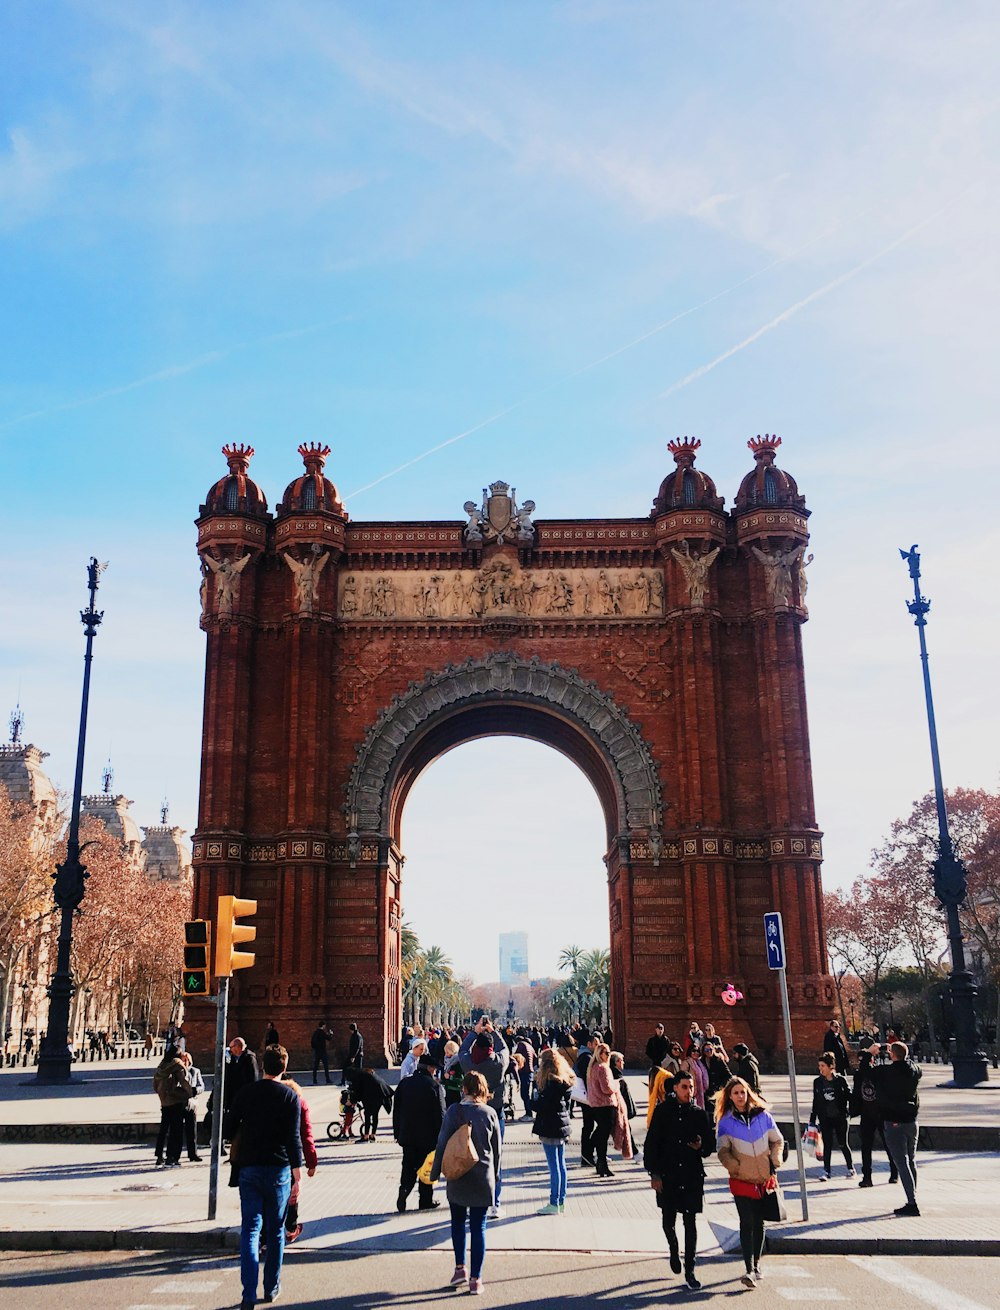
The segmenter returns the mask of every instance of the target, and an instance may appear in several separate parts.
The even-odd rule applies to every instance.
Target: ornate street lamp
[[[965,902],[967,894],[966,869],[954,851],[950,835],[941,771],[925,634],[926,618],[931,603],[920,592],[920,558],[915,544],[909,551],[900,550],[900,555],[907,564],[913,584],[914,599],[906,603],[918,631],[929,733],[939,834],[939,855],[933,866],[934,894],[945,909],[952,964],[949,987],[955,1043],[953,1060],[954,1086],[962,1088],[972,1087],[988,1080],[986,1055],[979,1047],[974,1008],[977,991],[972,975],[966,966],[959,907]]]
[[[46,1039],[40,1050],[37,1081],[44,1084],[66,1084],[72,1081],[69,1042],[70,1001],[74,990],[71,969],[71,955],[73,916],[83,900],[87,870],[80,860],[79,828],[93,640],[104,613],[94,609],[100,574],[108,567],[92,557],[88,566],[89,606],[81,614],[86,638],[84,674],[74,787],[66,859],[58,866],[54,875],[54,899],[61,912],[56,971],[48,989],[50,1003]]]

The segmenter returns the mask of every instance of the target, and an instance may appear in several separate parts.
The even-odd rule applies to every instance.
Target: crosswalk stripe
[[[788,1301],[842,1301],[847,1299],[844,1294],[835,1288],[795,1287],[783,1287],[777,1286],[773,1289],[779,1296]]]
[[[949,1310],[989,1310],[984,1304],[958,1294],[927,1277],[909,1269],[900,1263],[899,1258],[881,1257],[847,1256],[848,1260],[863,1270],[904,1291],[938,1310],[942,1306],[947,1306]]]
[[[220,1280],[204,1281],[193,1281],[184,1277],[183,1284],[179,1286],[176,1279],[153,1288],[152,1293],[157,1294],[171,1294],[175,1295],[179,1292],[188,1295],[212,1292],[222,1285]],[[162,1303],[159,1310],[164,1310]]]

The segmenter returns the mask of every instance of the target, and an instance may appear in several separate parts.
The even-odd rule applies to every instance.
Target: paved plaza
[[[152,1160],[152,1141],[16,1141],[26,1130],[47,1138],[58,1124],[100,1125],[95,1131],[135,1138],[158,1119],[149,1063],[124,1063],[80,1068],[87,1082],[71,1089],[43,1089],[25,1084],[24,1072],[6,1071],[0,1078],[0,1130],[5,1138],[5,1167],[0,1184],[0,1244],[9,1250],[107,1247],[207,1250],[236,1246],[239,1206],[223,1161],[217,1221],[207,1221],[208,1164],[186,1164],[179,1170],[157,1170]],[[810,1221],[802,1224],[794,1153],[782,1173],[790,1219],[769,1229],[769,1249],[774,1252],[875,1254],[1000,1254],[995,1216],[1000,1198],[1000,1153],[930,1150],[919,1155],[921,1218],[898,1220],[890,1212],[903,1201],[898,1187],[890,1187],[884,1157],[877,1157],[876,1187],[861,1191],[836,1163],[833,1183],[820,1183],[817,1163],[807,1166]],[[339,1103],[338,1090],[300,1077],[311,1106],[321,1159],[316,1177],[303,1183],[302,1216],[306,1229],[295,1253],[444,1252],[448,1246],[447,1211],[396,1213],[400,1155],[384,1118],[376,1144],[331,1142],[324,1132]],[[575,1251],[660,1255],[664,1244],[653,1196],[641,1164],[613,1158],[614,1180],[599,1181],[591,1171],[572,1167],[566,1216],[545,1218],[535,1213],[547,1201],[547,1172],[528,1122],[507,1125],[502,1219],[490,1223],[490,1249],[522,1252]],[[1000,1127],[1000,1082],[978,1092],[955,1093],[934,1085],[947,1071],[931,1065],[925,1072],[923,1123],[944,1128],[958,1116],[982,1128]],[[735,1214],[722,1168],[712,1159],[701,1231],[702,1254],[721,1255],[736,1243]],[[644,1131],[645,1078],[638,1072],[628,1078],[641,1112],[635,1126],[640,1141]],[[766,1080],[779,1119],[788,1080]]]

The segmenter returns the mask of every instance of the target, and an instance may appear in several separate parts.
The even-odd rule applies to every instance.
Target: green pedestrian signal
[[[208,920],[197,920],[185,922],[184,969],[182,976],[182,992],[185,997],[206,996],[210,994],[210,960],[211,926]]]

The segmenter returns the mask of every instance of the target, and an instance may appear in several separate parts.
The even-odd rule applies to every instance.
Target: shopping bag
[[[785,1221],[788,1217],[781,1188],[776,1176],[772,1176],[769,1185],[765,1185],[761,1195],[762,1207],[762,1217],[767,1222],[778,1222]]]
[[[587,1104],[587,1089],[586,1084],[583,1078],[577,1075],[570,1091],[570,1095],[572,1100],[582,1104]]]
[[[804,1146],[807,1151],[811,1151],[816,1159],[822,1160],[824,1151],[822,1135],[816,1125],[810,1124],[806,1129],[804,1135]]]
[[[425,1185],[431,1185],[432,1181],[431,1176],[431,1171],[436,1151],[431,1149],[419,1169],[417,1176],[419,1182]]]

